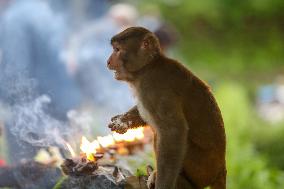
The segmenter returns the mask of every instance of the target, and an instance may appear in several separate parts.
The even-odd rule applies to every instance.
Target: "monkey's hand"
[[[111,119],[111,123],[109,124],[109,128],[111,128],[111,130],[121,134],[125,133],[128,129],[140,127],[146,125],[146,123],[140,116],[136,106],[134,107],[124,114],[115,116]]]
[[[111,123],[107,126],[112,130],[110,131],[116,131],[117,133],[124,134],[129,129],[131,124],[132,124],[132,121],[128,119],[128,118],[125,114],[123,115],[119,115],[115,116],[111,119]]]
[[[148,189],[155,189],[156,172],[156,170],[155,172],[151,166],[147,166],[147,175],[148,173],[147,185]]]

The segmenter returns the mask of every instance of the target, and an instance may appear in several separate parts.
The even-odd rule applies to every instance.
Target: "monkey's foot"
[[[156,173],[150,165],[148,165],[147,168],[148,179],[147,180],[147,185],[148,189],[154,189],[155,187]]]
[[[110,131],[116,131],[117,133],[124,134],[129,128],[129,127],[132,123],[132,121],[129,121],[125,120],[124,115],[118,115],[116,116],[111,119],[111,123],[107,126],[112,130]]]

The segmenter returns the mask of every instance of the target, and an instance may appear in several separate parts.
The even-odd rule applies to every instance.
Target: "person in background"
[[[155,35],[156,35],[159,40],[162,51],[167,52],[168,52],[171,47],[172,47],[177,43],[178,39],[178,35],[176,30],[170,25],[166,23],[162,23],[155,31],[153,31]]]
[[[155,9],[150,9],[144,13],[137,22],[139,26],[142,26],[153,32],[157,37],[159,40],[162,51],[166,53],[170,53],[171,48],[177,43],[178,39],[178,33],[176,29],[169,23],[162,19],[160,15],[159,10]]]
[[[110,116],[124,111],[134,104],[131,94],[127,85],[114,81],[112,74],[107,69],[106,65],[107,59],[112,50],[110,43],[110,38],[119,31],[129,26],[133,26],[137,18],[138,14],[135,8],[128,4],[114,4],[104,16],[89,23],[80,31],[73,36],[69,45],[69,67],[82,91],[86,104],[92,104],[94,111],[95,111],[94,116],[98,125],[106,125]],[[109,131],[104,127],[98,127],[100,134],[105,134]]]
[[[62,26],[58,27],[57,18],[51,10],[46,1],[30,0],[15,0],[10,2],[2,17],[0,43],[2,51],[2,60],[0,66],[0,100],[6,105],[6,109],[12,110],[16,107],[20,107],[32,102],[40,96],[45,95],[50,98],[50,102],[47,107],[43,110],[50,118],[65,122],[67,121],[66,113],[71,109],[78,107],[80,103],[80,94],[72,80],[67,73],[65,66],[60,60],[59,53],[62,47],[64,40],[64,33]],[[5,120],[5,131],[9,153],[9,161],[14,164],[24,160],[31,160],[37,152],[39,148],[25,141],[14,132],[15,127],[21,127],[28,128],[29,118],[24,116],[19,118],[25,121],[19,124],[28,124],[26,125],[16,125],[14,116],[20,116],[22,115],[13,114]],[[28,137],[32,137],[36,140],[41,140],[39,133],[43,130],[44,125],[39,122],[36,128],[33,127],[30,134],[27,130]],[[63,130],[69,128],[58,128]]]
[[[5,10],[8,3],[8,0],[0,0],[0,26],[2,25],[2,15]],[[2,114],[3,114],[1,110],[2,109],[2,105],[0,101],[0,138],[2,136],[3,130],[3,120],[1,118],[3,117]],[[6,164],[5,160],[1,158],[3,157],[2,156],[1,152],[3,151],[0,150],[0,168],[5,166]],[[0,66],[2,62],[2,54],[3,52],[2,53],[1,43],[2,45],[1,40],[1,36],[0,39]],[[2,35],[2,27],[0,27],[0,36]],[[3,149],[1,147],[1,142],[0,144],[0,149]]]
[[[1,155],[0,153],[0,168],[5,166],[6,164],[5,160],[1,158],[2,153]],[[2,124],[0,120],[0,138],[2,134]],[[0,148],[1,150],[1,145]]]
[[[4,160],[2,159],[0,159],[0,167],[4,167],[6,164]]]

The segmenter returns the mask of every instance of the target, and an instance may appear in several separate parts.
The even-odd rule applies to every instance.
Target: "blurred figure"
[[[91,20],[99,18],[103,16],[107,11],[109,4],[108,0],[86,0],[86,16],[88,20]]]
[[[178,38],[177,31],[170,25],[166,23],[162,23],[154,32],[157,37],[158,37],[162,51],[167,52],[168,52],[170,48],[174,46],[177,42]]]
[[[47,0],[51,7],[54,12],[59,14],[64,17],[64,18],[68,24],[69,27],[75,29],[73,30],[78,30],[78,26],[80,28],[83,24],[91,20],[97,19],[98,18],[104,15],[107,10],[108,6],[108,0],[82,0],[84,1],[78,0]]]
[[[6,164],[4,159],[1,159],[2,158],[0,153],[0,167],[0,168],[5,166],[5,164]],[[2,135],[2,130],[3,130],[2,126],[3,126],[1,122],[1,119],[0,122],[0,139]],[[1,145],[0,148],[1,150]],[[1,151],[0,150],[0,152],[1,152]]]
[[[6,8],[6,7],[9,3],[10,0],[1,0],[0,3],[0,18],[2,14]]]
[[[105,16],[100,19],[96,20],[92,23],[90,23],[71,39],[69,55],[76,55],[69,58],[69,67],[74,71],[76,69],[75,77],[84,95],[88,102],[93,104],[95,108],[95,117],[100,125],[106,125],[111,115],[124,111],[134,104],[132,97],[127,85],[114,80],[112,73],[107,70],[106,64],[108,56],[112,51],[110,43],[110,38],[115,34],[124,28],[135,24],[137,16],[137,12],[135,8],[127,4],[118,4],[112,6]],[[108,128],[101,126],[99,130],[104,133],[108,132]]]
[[[63,40],[63,28],[57,24],[57,19],[45,1],[33,0],[16,0],[10,2],[9,6],[4,12],[1,25],[1,37],[2,60],[0,67],[0,100],[7,105],[13,114],[13,108],[23,106],[28,103],[33,101],[40,96],[44,94],[50,98],[51,102],[43,111],[50,116],[49,119],[53,118],[63,122],[67,120],[66,112],[78,106],[80,102],[80,95],[72,81],[67,74],[64,64],[59,60],[59,52],[62,47]],[[16,163],[24,159],[32,159],[37,152],[38,148],[25,141],[14,133],[14,128],[22,126],[15,123],[15,116],[22,116],[10,114],[9,119],[5,120],[5,129],[8,148],[9,146],[9,162]],[[36,140],[41,140],[39,133],[44,129],[44,120],[39,119],[38,127],[33,129],[28,137],[32,137]],[[29,123],[31,117],[24,117],[28,113],[24,112],[24,116],[19,118],[25,120],[21,123]],[[29,125],[21,125],[26,129]],[[63,130],[69,128],[58,128]]]
[[[257,105],[259,115],[264,119],[272,123],[278,123],[284,120],[284,76],[278,76],[276,79],[275,83],[273,83],[269,85],[265,85],[260,88],[258,92]]]
[[[0,159],[0,168],[5,166],[5,161],[2,159]]]
[[[158,10],[149,10],[137,21],[138,25],[142,26],[150,30],[151,31],[156,35],[159,40],[161,48],[165,53],[169,53],[169,50],[177,43],[178,39],[178,33],[176,29],[170,24],[161,18]]]

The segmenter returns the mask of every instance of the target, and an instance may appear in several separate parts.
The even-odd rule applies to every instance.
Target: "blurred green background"
[[[221,108],[224,119],[227,136],[227,157],[228,179],[228,189],[248,188],[253,189],[284,188],[284,125],[282,121],[270,122],[262,119],[257,112],[257,97],[259,89],[264,85],[273,84],[278,76],[283,75],[284,61],[284,0],[249,0],[245,1],[231,0],[192,1],[184,0],[160,0],[154,1],[146,0],[138,4],[142,11],[157,10],[161,12],[162,18],[177,28],[179,35],[179,43],[175,49],[174,56],[187,64],[189,68],[212,86],[214,93]]]

